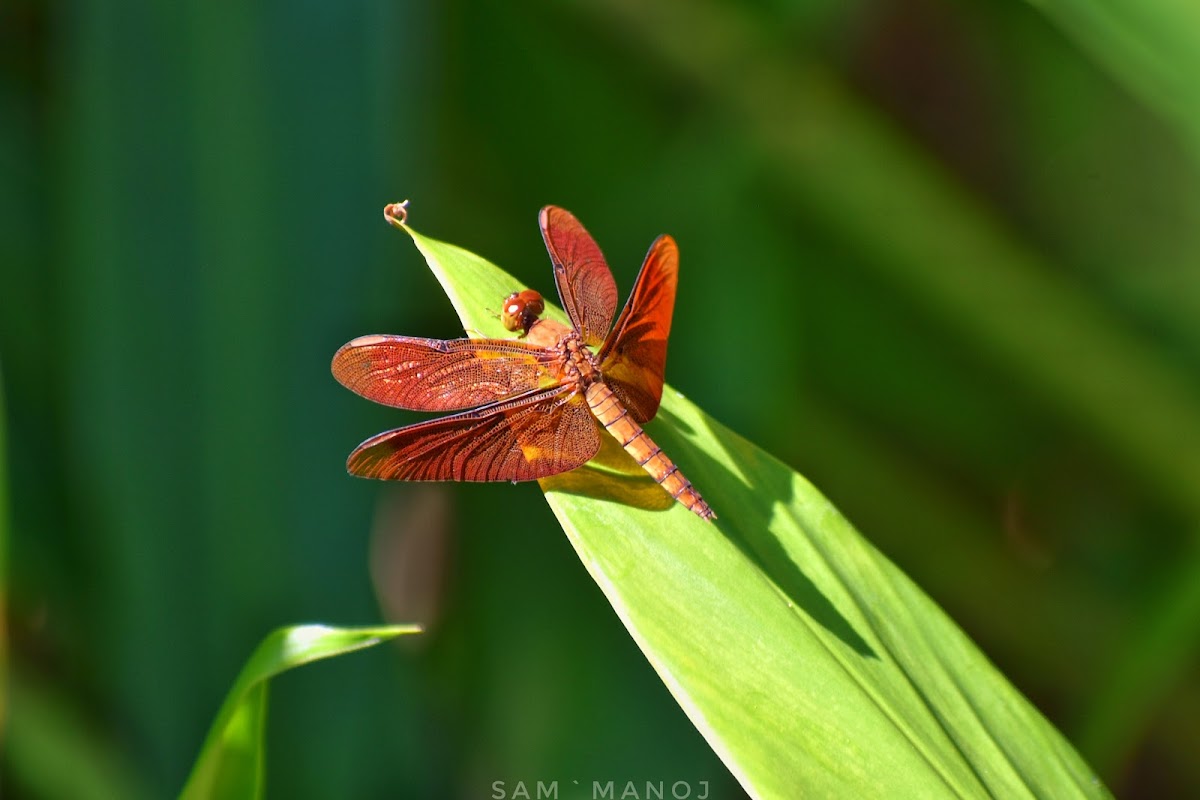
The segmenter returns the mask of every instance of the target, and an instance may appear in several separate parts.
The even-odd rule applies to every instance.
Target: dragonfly
[[[544,298],[535,290],[516,291],[506,298],[499,316],[506,329],[518,333],[514,339],[471,338],[444,340],[396,335],[362,335],[339,348],[332,361],[333,376],[349,390],[380,404],[417,411],[458,413],[377,434],[361,443],[349,456],[346,469],[355,476],[401,481],[529,481],[576,469],[600,451],[603,428],[677,501],[707,521],[716,515],[676,465],[641,427],[656,416],[662,397],[666,354],[678,277],[678,248],[671,235],[658,236],[649,249],[628,300],[613,324],[618,298],[616,283],[598,245],[579,221],[562,207],[546,206],[539,214],[540,229],[552,263],[557,292],[571,325],[543,318]]]

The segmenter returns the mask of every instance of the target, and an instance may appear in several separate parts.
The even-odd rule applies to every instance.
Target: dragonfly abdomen
[[[630,415],[628,411],[607,385],[601,382],[594,382],[586,388],[585,398],[592,412],[605,428],[658,483],[679,502],[702,518],[709,520],[716,516],[701,496],[673,462]]]

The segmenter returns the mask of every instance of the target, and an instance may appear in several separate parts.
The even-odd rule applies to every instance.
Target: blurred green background
[[[1044,11],[1010,0],[413,3],[366,0],[248,4],[9,0],[0,7],[0,349],[8,484],[0,490],[0,554],[7,550],[8,685],[0,789],[5,798],[162,797],[178,791],[225,692],[257,641],[281,623],[424,622],[427,635],[291,672],[273,683],[267,786],[271,797],[491,797],[493,781],[606,781],[710,781],[712,797],[741,797],[740,789],[676,706],[590,581],[534,486],[392,487],[346,477],[343,458],[364,437],[418,418],[361,401],[331,380],[327,364],[336,347],[360,333],[459,336],[452,311],[411,243],[381,220],[383,204],[409,197],[414,228],[478,252],[548,293],[553,284],[535,218],[551,202],[576,212],[603,246],[624,295],[652,238],[668,231],[680,242],[683,267],[667,379],[716,417],[801,471],[944,607],[1124,797],[1200,796],[1200,376],[1200,9],[1164,2],[1043,0]]]

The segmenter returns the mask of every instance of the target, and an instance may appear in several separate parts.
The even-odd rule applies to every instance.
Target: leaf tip
[[[409,200],[406,199],[398,203],[390,203],[384,206],[383,214],[385,221],[397,228],[402,228],[406,225]]]

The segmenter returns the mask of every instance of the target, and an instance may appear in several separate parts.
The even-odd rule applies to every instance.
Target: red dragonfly
[[[573,470],[595,456],[601,447],[599,427],[603,426],[666,491],[699,516],[710,521],[715,515],[689,481],[639,425],[655,417],[661,400],[667,343],[677,285],[678,249],[670,235],[658,236],[648,252],[629,299],[613,326],[618,297],[615,281],[597,244],[573,214],[551,205],[539,213],[541,231],[552,262],[558,293],[573,327],[540,318],[545,302],[535,290],[513,293],[504,302],[501,318],[508,330],[521,331],[519,339],[432,339],[392,335],[359,336],[339,349],[332,361],[333,376],[353,392],[384,405],[422,411],[467,411],[378,434],[359,445],[348,458],[347,470],[357,476],[393,480],[440,481],[525,481]]]

